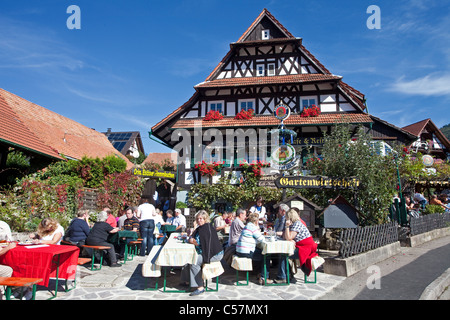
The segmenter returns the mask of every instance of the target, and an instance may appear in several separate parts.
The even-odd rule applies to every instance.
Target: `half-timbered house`
[[[270,132],[280,126],[280,120],[273,115],[274,108],[280,105],[287,106],[290,110],[290,115],[283,123],[287,129],[295,131],[296,137],[290,141],[301,158],[306,159],[307,153],[321,156],[324,132],[329,133],[334,125],[340,123],[348,123],[355,126],[362,125],[369,130],[378,129],[377,137],[402,135],[402,139],[413,141],[414,136],[377,118],[373,119],[366,110],[364,94],[343,81],[343,77],[332,73],[309,51],[303,46],[302,39],[294,36],[265,8],[256,19],[237,41],[230,44],[230,50],[204,81],[194,86],[195,92],[188,101],[151,128],[151,134],[157,137],[169,146],[180,152],[178,171],[178,185],[188,187],[194,183],[210,179],[213,183],[218,177],[207,178],[201,177],[194,167],[200,161],[225,161],[225,168],[222,173],[230,171],[234,173],[234,182],[239,183],[239,163],[244,160],[250,163],[255,160],[269,160],[271,155]],[[239,144],[236,133],[239,129],[241,133],[252,130],[256,135],[257,144],[253,146],[247,142]],[[181,151],[176,148],[181,140],[180,136],[190,140],[191,149],[202,148],[200,153]],[[301,112],[314,105],[320,108],[320,115],[305,117]],[[254,117],[238,118],[237,114],[250,109],[254,110]],[[219,140],[208,137],[210,128],[220,132]],[[221,115],[218,120],[207,121],[208,114],[213,111]],[[213,151],[205,152],[208,145],[214,145]],[[191,133],[188,138],[185,132]],[[222,146],[224,152],[219,152]]]

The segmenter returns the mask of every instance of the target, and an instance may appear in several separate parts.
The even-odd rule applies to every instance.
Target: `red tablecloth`
[[[75,279],[77,264],[79,253],[79,248],[75,246],[55,245],[49,245],[44,247],[22,246],[18,245],[5,254],[0,257],[0,264],[7,265],[14,269],[12,276],[17,277],[43,278],[43,281],[38,285],[48,286],[49,279],[56,277],[58,254],[59,256],[59,273],[58,278],[63,279]]]

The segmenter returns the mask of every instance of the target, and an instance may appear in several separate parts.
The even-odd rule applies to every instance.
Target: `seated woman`
[[[58,221],[52,218],[44,218],[39,224],[37,229],[37,233],[30,235],[30,238],[34,240],[31,241],[35,244],[55,244],[59,245],[64,235],[64,229],[58,222]]]
[[[287,240],[294,241],[296,249],[294,255],[298,255],[300,261],[301,269],[308,277],[313,269],[311,262],[311,260],[318,256],[317,252],[317,245],[314,241],[308,229],[304,223],[303,223],[298,214],[295,210],[292,209],[287,212],[286,217],[286,227],[283,234],[284,239]],[[286,267],[284,263],[280,263],[280,268]],[[283,274],[286,274],[285,270]]]
[[[118,227],[114,228],[106,222],[107,217],[107,213],[103,211],[97,215],[97,221],[94,225],[86,239],[86,244],[94,246],[105,246],[111,248],[107,250],[107,251],[110,262],[110,267],[120,267],[121,265],[117,263],[116,253],[115,252],[114,245],[107,241],[108,237],[111,233],[115,233],[119,231]]]
[[[64,240],[68,241],[78,246],[81,246],[85,244],[85,241],[90,231],[89,224],[89,210],[79,210],[77,214],[77,218],[74,218],[71,222],[67,231],[64,237]]]
[[[191,285],[189,286],[198,288],[189,295],[192,296],[199,295],[205,291],[203,284],[202,273],[202,264],[221,260],[223,256],[223,251],[215,229],[210,223],[210,219],[208,214],[205,210],[201,210],[195,214],[195,219],[198,227],[194,231],[188,241],[196,246],[194,247],[199,255],[195,264],[188,264],[183,267],[181,274],[181,280],[183,285]]]
[[[264,235],[260,232],[259,223],[260,216],[258,212],[254,212],[249,214],[246,225],[242,231],[238,241],[236,245],[236,255],[240,257],[250,258],[256,261],[263,261],[262,253],[261,249],[256,247],[256,244],[261,242],[265,239]],[[264,278],[264,263],[261,263],[261,276],[258,277],[259,284],[263,285],[266,281],[269,284],[273,282],[272,280]],[[270,260],[266,260],[266,270],[269,271]]]

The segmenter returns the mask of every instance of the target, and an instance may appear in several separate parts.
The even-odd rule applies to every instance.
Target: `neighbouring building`
[[[112,145],[116,149],[125,156],[131,156],[135,158],[139,158],[139,153],[145,154],[143,145],[141,137],[139,131],[115,132],[112,132],[110,127],[104,133]]]
[[[450,158],[450,141],[446,137],[433,122],[431,119],[426,119],[416,123],[403,127],[403,130],[409,132],[417,138],[409,145],[410,149],[414,152],[419,152],[423,154],[429,154],[437,159],[446,160]]]
[[[8,153],[14,150],[19,150],[29,157],[31,163],[39,163],[44,166],[56,161],[67,159],[80,159],[84,156],[102,158],[109,155],[115,155],[125,160],[129,169],[133,164],[123,155],[113,147],[104,134],[27,100],[0,88],[0,170],[5,167]],[[4,174],[9,173],[4,170]]]

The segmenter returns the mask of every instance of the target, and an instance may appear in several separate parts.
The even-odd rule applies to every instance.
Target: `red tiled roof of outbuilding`
[[[125,160],[128,168],[132,168],[132,163],[115,149],[104,134],[29,101],[3,89],[0,89],[0,110],[9,116],[9,121],[2,129],[0,138],[10,142],[29,149],[38,151],[47,155],[60,159],[64,156],[76,159],[80,159],[84,156],[102,158],[109,155],[116,155]],[[20,122],[20,126],[15,125],[14,121]]]

